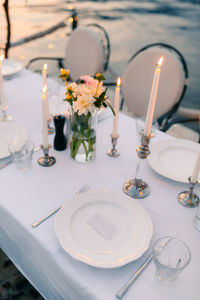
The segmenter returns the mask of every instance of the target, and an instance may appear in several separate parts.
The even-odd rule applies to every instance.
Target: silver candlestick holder
[[[119,139],[119,135],[118,135],[115,137],[114,137],[111,135],[112,148],[110,149],[108,149],[107,154],[108,156],[115,157],[119,156],[120,154],[117,148],[116,148],[118,137]]]
[[[124,184],[123,189],[125,193],[134,198],[143,198],[149,195],[150,191],[150,189],[147,183],[142,180],[143,179],[138,178],[138,174],[142,160],[147,158],[150,153],[149,147],[150,137],[143,135],[141,139],[141,143],[139,147],[136,149],[139,160],[137,165],[136,170],[135,178],[129,180]]]
[[[178,195],[177,199],[179,203],[186,207],[194,207],[198,206],[200,200],[198,196],[193,192],[195,184],[198,184],[198,181],[194,183],[192,182],[191,181],[191,177],[188,178],[189,184],[189,189],[188,191],[184,191],[178,194]]]
[[[43,149],[44,156],[40,157],[38,160],[39,165],[46,167],[47,167],[51,166],[55,164],[56,160],[53,156],[49,156],[49,150],[51,146],[49,144],[48,148],[44,148],[42,144],[41,146],[42,151]]]

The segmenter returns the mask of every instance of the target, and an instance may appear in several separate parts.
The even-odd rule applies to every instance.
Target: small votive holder
[[[114,137],[111,135],[112,148],[110,149],[108,149],[107,154],[107,155],[111,157],[116,157],[120,155],[120,154],[117,148],[116,148],[118,137],[119,139],[119,135],[118,135],[115,137]]]
[[[53,166],[55,164],[56,160],[53,156],[49,156],[49,150],[51,147],[52,146],[48,145],[48,148],[44,148],[42,144],[41,146],[42,151],[43,149],[44,156],[40,157],[38,160],[39,165],[46,167]]]
[[[198,206],[199,202],[199,197],[193,192],[195,184],[199,183],[198,182],[198,181],[194,183],[192,182],[191,181],[191,177],[188,178],[189,184],[189,189],[188,191],[184,191],[178,194],[178,195],[177,199],[179,203],[186,207],[190,207],[190,208]]]
[[[34,145],[32,141],[31,140],[27,140],[15,139],[8,147],[8,149],[17,168],[18,169],[22,171],[25,171],[30,169],[32,165],[32,161],[34,149]]]
[[[162,237],[155,242],[153,248],[153,260],[155,265],[156,273],[158,279],[164,282],[168,282],[172,281],[177,278],[191,261],[191,255],[189,247],[181,240],[174,237]]]

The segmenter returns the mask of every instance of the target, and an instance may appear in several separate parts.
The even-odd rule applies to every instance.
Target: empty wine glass
[[[145,117],[138,117],[136,120],[136,128],[138,137],[141,138],[141,137],[144,133],[145,119]],[[156,129],[160,128],[159,127],[158,123],[156,119],[153,119],[152,123],[151,132],[151,138],[155,137],[156,135]]]

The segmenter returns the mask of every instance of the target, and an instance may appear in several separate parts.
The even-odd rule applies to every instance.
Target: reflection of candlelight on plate
[[[158,62],[156,66],[156,69],[154,75],[151,91],[148,108],[147,110],[145,126],[144,131],[144,135],[149,137],[151,133],[151,129],[152,123],[155,107],[159,83],[161,66],[163,61],[163,57],[161,57]]]

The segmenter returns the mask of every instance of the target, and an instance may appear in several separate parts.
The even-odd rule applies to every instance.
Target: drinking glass
[[[153,259],[155,264],[156,272],[157,277],[162,281],[167,282],[171,281],[178,277],[185,268],[190,262],[191,258],[191,254],[189,249],[187,245],[182,241],[176,238],[172,237],[165,237],[158,239],[155,243],[153,249]]]
[[[136,128],[138,137],[141,138],[141,137],[144,133],[145,117],[140,117],[136,119]],[[156,119],[153,119],[152,123],[151,132],[151,138],[155,137],[156,133],[156,129],[160,128],[159,127],[158,123]]]
[[[26,141],[19,139],[15,139],[8,147],[10,153],[15,164],[17,168],[18,169],[23,171],[28,170],[30,169],[32,164],[32,160],[34,149],[34,145],[32,141],[30,140],[26,140]]]

